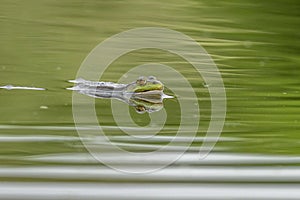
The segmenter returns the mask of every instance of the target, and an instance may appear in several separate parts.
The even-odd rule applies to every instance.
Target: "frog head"
[[[138,93],[142,93],[150,91],[155,91],[153,90],[159,91],[163,91],[164,87],[162,83],[159,81],[153,76],[146,77],[148,78],[141,76],[143,77],[140,77],[134,82],[128,85],[126,89],[126,92]]]
[[[137,113],[146,113],[144,112],[150,113],[158,111],[163,107],[163,99],[166,98],[174,98],[163,93],[164,85],[153,76],[148,76],[150,77],[140,77],[134,82],[128,85],[125,91],[126,95],[123,95],[128,98],[129,102],[129,104],[135,108]]]

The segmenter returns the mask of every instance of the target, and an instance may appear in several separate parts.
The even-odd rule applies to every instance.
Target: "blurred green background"
[[[267,1],[249,0],[235,1],[183,0],[173,1],[119,0],[107,1],[35,0],[19,1],[0,0],[0,85],[6,85],[42,87],[48,89],[44,91],[10,90],[0,89],[0,137],[14,136],[18,137],[51,135],[63,139],[40,141],[13,140],[0,143],[1,165],[36,164],[31,161],[18,160],[24,156],[29,156],[73,152],[86,152],[81,145],[74,127],[72,112],[72,93],[64,88],[71,86],[67,81],[75,78],[80,65],[91,50],[103,40],[113,35],[126,30],[139,27],[163,27],[179,31],[191,37],[204,47],[214,60],[222,74],[227,94],[227,116],[222,137],[233,137],[237,140],[218,143],[219,151],[267,154],[300,155],[300,55],[300,1]],[[206,130],[209,117],[209,96],[201,78],[196,76],[192,71],[187,70],[187,64],[175,56],[157,51],[149,51],[141,50],[116,61],[104,77],[104,81],[117,81],[123,68],[154,61],[174,67],[183,73],[197,91],[200,106],[203,110],[204,126],[198,133],[202,134]],[[111,125],[110,100],[97,100],[97,109],[101,110],[104,125]],[[179,106],[173,101],[165,101],[165,107],[170,111]],[[171,115],[169,121],[178,125],[178,117]],[[132,113],[137,121],[144,116]],[[65,140],[70,136],[73,140]],[[196,141],[195,146],[200,145]]]

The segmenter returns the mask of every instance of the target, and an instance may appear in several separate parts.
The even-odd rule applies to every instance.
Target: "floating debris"
[[[40,105],[40,109],[48,109],[48,106],[46,106],[42,105],[41,107]]]
[[[4,86],[0,86],[1,89],[11,90],[15,89],[22,90],[47,90],[44,88],[31,87],[21,86],[6,85]]]

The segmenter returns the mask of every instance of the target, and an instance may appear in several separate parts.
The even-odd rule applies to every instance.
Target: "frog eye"
[[[163,84],[159,81],[156,80],[151,83],[155,84]]]
[[[141,86],[146,84],[146,78],[142,76],[138,78],[136,82],[137,85],[141,85]]]
[[[156,80],[156,77],[152,76],[149,76],[148,79],[149,80],[153,81]]]

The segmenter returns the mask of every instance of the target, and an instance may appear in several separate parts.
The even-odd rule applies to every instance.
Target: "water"
[[[300,4],[296,1],[283,2],[279,1],[266,2],[256,1],[146,1],[10,1],[2,0],[0,10],[0,56],[0,103],[1,107],[0,124],[0,199],[202,199],[299,199],[300,163],[299,133],[300,123],[299,50]],[[191,132],[188,128],[183,136],[175,137],[180,123],[180,109],[177,98],[164,100],[167,118],[164,128],[154,137],[153,132],[158,130],[159,120],[153,126],[146,126],[151,122],[148,114],[139,114],[126,104],[107,99],[95,99],[97,116],[102,127],[112,144],[135,153],[149,152],[167,145],[168,149],[157,156],[147,156],[138,161],[113,151],[101,135],[91,138],[87,136],[80,139],[76,130],[72,113],[72,92],[65,89],[73,86],[67,80],[74,80],[81,64],[92,49],[101,42],[114,34],[137,27],[163,27],[182,32],[200,43],[209,53],[221,72],[227,94],[227,114],[224,128],[215,148],[205,159],[199,160],[199,149],[204,139],[211,115],[209,87],[188,63],[180,57],[160,50],[148,49],[131,52],[114,61],[100,80],[117,82],[130,68],[147,63],[160,63],[172,67],[184,75],[195,90],[201,114],[200,126],[189,150],[174,163],[153,173],[139,174],[119,172],[100,163],[89,154],[83,143],[91,147],[101,147],[101,151],[109,164],[135,172],[146,170],[160,166],[169,158],[182,151],[191,139]],[[119,127],[114,120],[111,104],[121,109],[128,109],[132,119],[141,127],[133,127],[127,117],[119,117]],[[88,123],[76,128],[89,133],[98,128]],[[129,77],[123,77],[129,83],[142,74],[133,74]],[[176,79],[169,77],[167,81],[173,81],[175,89],[185,90],[176,85]],[[161,111],[154,114],[154,119],[159,119],[165,114]],[[171,95],[172,91],[167,88],[165,93]],[[217,138],[209,137],[212,143]],[[153,75],[160,72],[148,72]]]

